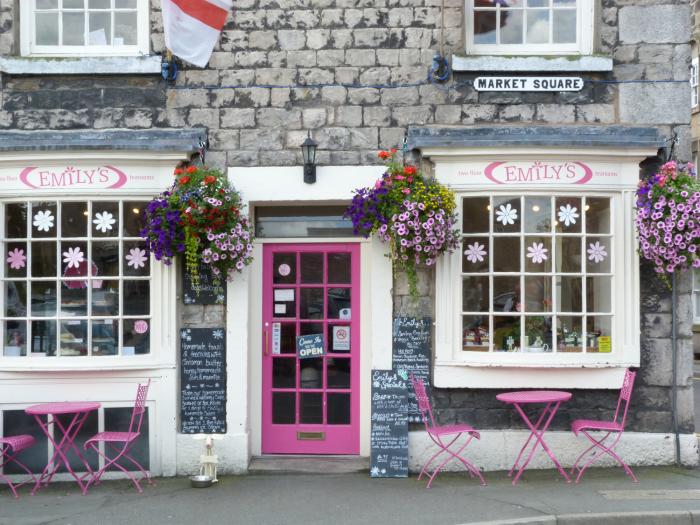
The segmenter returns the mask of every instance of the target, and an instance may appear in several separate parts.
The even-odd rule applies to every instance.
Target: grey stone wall
[[[211,144],[208,161],[213,167],[300,164],[300,145],[309,129],[319,144],[319,164],[376,164],[376,149],[400,145],[409,126],[517,123],[524,125],[624,124],[657,126],[668,137],[674,131],[681,137],[676,156],[686,160],[690,154],[688,70],[690,57],[691,11],[687,0],[602,0],[596,13],[597,52],[614,57],[613,73],[581,74],[588,82],[580,93],[478,93],[468,84],[473,75],[458,72],[444,87],[426,83],[427,71],[440,40],[440,0],[234,0],[234,10],[207,68],[201,69],[182,64],[180,76],[173,86],[154,76],[2,76],[0,80],[0,129],[75,129],[208,127]],[[670,357],[668,292],[655,282],[646,266],[643,273],[642,320],[642,369],[630,416],[633,429],[661,431],[670,429]],[[444,421],[468,420],[483,428],[518,426],[520,421],[494,400],[495,391],[436,390],[439,417]],[[683,431],[692,430],[689,358],[690,321],[688,283],[684,279],[679,312],[683,368],[679,371],[681,420]],[[574,417],[594,417],[614,407],[616,392],[580,392],[556,421],[561,429]],[[445,54],[463,52],[463,0],[445,0]],[[432,273],[420,274],[423,299],[414,304],[407,297],[404,279],[397,275],[395,309],[401,313],[432,313]],[[0,54],[17,54],[17,0],[0,0]],[[216,323],[223,321],[221,308],[188,307],[183,312],[183,324]],[[164,51],[158,0],[151,0],[152,52]]]

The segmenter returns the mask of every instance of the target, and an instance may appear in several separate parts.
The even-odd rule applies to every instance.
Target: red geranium
[[[204,178],[204,183],[206,184],[210,184],[215,182],[216,180],[215,176],[209,175]]]
[[[414,166],[410,166],[410,165],[404,167],[404,174],[409,175],[415,175],[417,171],[416,167]]]
[[[174,170],[174,174],[175,176],[180,175],[183,173],[183,170],[179,168],[177,168]]]
[[[392,155],[390,152],[386,151],[381,151],[378,153],[378,157],[383,160],[385,160],[391,157]]]
[[[190,177],[188,176],[183,176],[178,179],[178,182],[183,185],[188,183],[190,181]]]
[[[194,166],[189,166],[186,170],[186,172],[191,174],[196,172],[197,170],[198,169]]]

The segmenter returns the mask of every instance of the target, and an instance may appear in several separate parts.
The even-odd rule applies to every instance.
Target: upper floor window
[[[691,107],[695,110],[698,106],[699,101],[698,98],[698,75],[699,61],[698,56],[692,59],[690,70],[690,76],[691,98]]]
[[[700,324],[700,269],[693,269],[693,291],[694,315],[694,324]]]
[[[148,52],[148,2],[141,0],[29,0],[21,2],[21,55],[42,55],[46,56],[73,55],[135,55]]]
[[[590,54],[592,50],[593,19],[592,14],[593,7],[591,0],[467,0],[467,52],[478,54],[514,54],[518,55],[541,54]]]

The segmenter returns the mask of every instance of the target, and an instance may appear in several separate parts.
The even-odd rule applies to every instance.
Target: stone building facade
[[[56,150],[69,159],[72,151],[120,151],[124,161],[135,152],[163,151],[153,145],[185,130],[174,148],[182,159],[196,150],[196,138],[208,137],[207,164],[228,171],[252,206],[255,199],[244,194],[271,169],[299,167],[302,162],[300,146],[309,133],[318,144],[317,160],[321,175],[335,170],[353,177],[353,167],[362,167],[358,181],[372,180],[379,173],[377,149],[403,148],[429,172],[438,172],[447,148],[525,151],[529,146],[544,154],[556,145],[580,152],[584,141],[593,156],[618,141],[620,159],[637,129],[648,134],[635,147],[646,153],[637,159],[643,176],[660,164],[673,135],[678,137],[673,156],[684,161],[692,157],[688,83],[691,58],[691,10],[686,0],[603,0],[589,3],[591,51],[587,53],[554,56],[480,55],[466,52],[468,35],[464,0],[237,0],[207,67],[198,68],[181,63],[174,83],[160,77],[160,57],[165,51],[159,0],[150,0],[148,56],[47,58],[22,56],[21,12],[18,0],[0,0],[0,146],[9,170],[20,151],[27,159]],[[672,429],[671,299],[669,291],[642,262],[639,273],[639,326],[639,373],[628,420],[628,430],[639,435],[667,435]],[[525,428],[513,410],[494,399],[498,389],[448,381],[435,383],[433,398],[440,423],[468,422],[480,429],[497,432]],[[693,433],[691,278],[681,277],[678,298],[678,422],[685,464],[698,462]],[[618,392],[607,380],[572,379],[574,400],[562,406],[551,427],[564,433],[575,418],[607,417],[615,408]],[[251,278],[229,289],[229,305],[184,305],[179,298],[172,327],[221,326],[227,324],[230,339],[238,338],[240,293],[255,293]],[[245,395],[229,390],[230,426],[244,436],[230,445],[222,444],[225,470],[244,471],[249,457],[261,453],[253,437],[260,417],[248,412]],[[441,317],[435,269],[422,269],[419,276],[420,300],[410,299],[404,275],[394,275],[392,284],[383,283],[393,305],[390,314]],[[583,89],[567,92],[476,91],[473,82],[477,77],[518,76],[582,77]],[[181,435],[159,448],[175,459],[161,460],[163,474],[193,470],[198,445]],[[639,464],[673,462],[673,448],[659,448],[652,439],[633,460]],[[453,71],[446,82],[431,81],[428,73],[437,52],[449,58]],[[158,394],[163,399],[178,397],[176,371]],[[26,379],[28,372],[0,366],[0,381]],[[167,407],[163,433],[173,432],[178,409]],[[252,349],[238,364],[252,373],[257,370]],[[486,144],[478,140],[492,129],[505,135]],[[255,346],[258,328],[248,325],[250,346]],[[114,141],[114,132],[128,131],[123,143]],[[514,377],[527,376],[523,368],[509,367]],[[45,370],[41,379],[49,386],[54,376]],[[417,427],[411,446],[422,447]],[[577,132],[595,136],[578,143]],[[177,334],[167,340],[174,355]],[[524,387],[545,385],[521,379]],[[551,386],[565,387],[568,375]],[[237,350],[229,350],[229,358],[241,358]],[[489,463],[494,469],[504,466],[501,460]],[[452,143],[439,139],[455,132]],[[253,302],[244,312],[252,319]],[[178,369],[175,356],[166,363]]]

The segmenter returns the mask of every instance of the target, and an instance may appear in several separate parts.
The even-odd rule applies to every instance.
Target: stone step
[[[249,474],[265,474],[269,473],[280,474],[284,473],[295,474],[303,473],[314,474],[340,474],[362,472],[369,472],[369,458],[357,456],[316,456],[280,455],[267,455],[252,457],[248,469]]]

